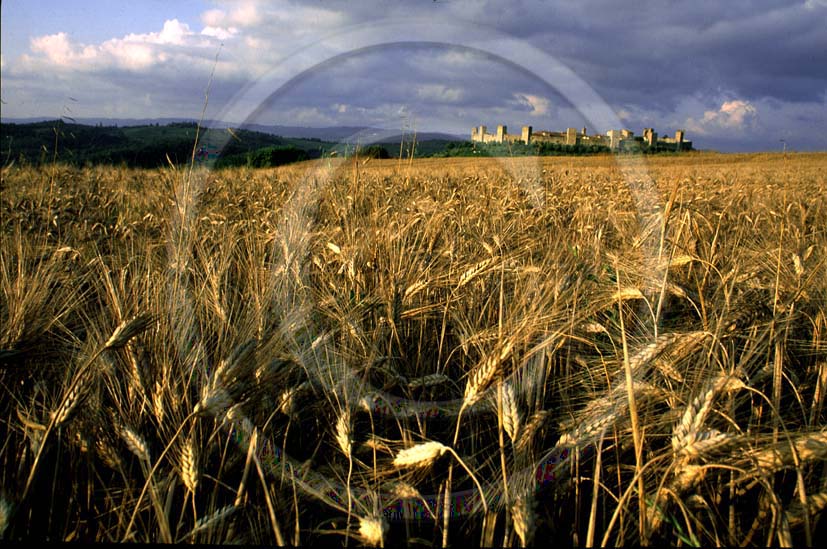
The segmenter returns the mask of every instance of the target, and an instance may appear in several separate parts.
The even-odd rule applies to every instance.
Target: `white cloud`
[[[220,9],[211,9],[201,14],[201,20],[204,25],[208,27],[252,27],[258,25],[264,21],[264,13],[259,7],[258,3],[253,1],[247,1],[245,2],[234,2],[228,3],[228,10]]]
[[[136,35],[136,40],[139,41],[145,40],[149,42],[158,41],[155,43],[164,44],[168,44],[183,45],[186,37],[193,34],[186,23],[181,23],[176,19],[165,21],[162,31],[156,35],[153,32],[146,35]]]
[[[534,116],[539,116],[547,114],[549,110],[550,101],[546,98],[531,94],[519,93],[514,93],[513,95],[521,105],[530,107],[530,114]]]
[[[25,72],[60,71],[73,74],[101,72],[114,69],[132,72],[144,72],[154,67],[176,61],[187,67],[207,64],[214,55],[217,39],[224,39],[235,34],[235,29],[207,27],[200,33],[193,32],[188,24],[173,19],[166,21],[159,32],[126,35],[121,38],[113,38],[98,44],[85,44],[73,42],[67,33],[63,32],[32,38],[30,42],[31,53],[20,56],[20,70]]]
[[[257,4],[253,2],[245,2],[234,8],[230,13],[229,18],[232,23],[244,27],[246,27],[255,25],[261,21],[261,16]]]
[[[66,33],[60,31],[60,33],[33,38],[31,41],[31,50],[36,53],[42,53],[52,62],[59,65],[63,65],[80,55],[79,52],[74,51]]]
[[[201,20],[204,25],[208,27],[222,27],[226,22],[227,16],[226,12],[220,9],[214,9],[203,12],[201,15]]]
[[[717,110],[706,110],[700,119],[688,118],[686,122],[687,130],[703,135],[715,132],[737,132],[754,127],[757,121],[758,112],[755,106],[747,100],[733,99],[735,100],[724,101]]]
[[[223,28],[223,27],[206,26],[201,32],[202,35],[215,37],[221,40],[225,40],[232,37],[238,33],[238,29],[234,27]]]

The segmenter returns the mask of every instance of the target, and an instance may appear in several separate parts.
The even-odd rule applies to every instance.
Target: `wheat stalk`
[[[801,501],[794,501],[786,511],[787,516],[791,526],[797,525],[805,522],[805,515],[812,516],[822,511],[827,505],[827,491],[807,495],[806,500],[807,509],[805,509]]]
[[[532,544],[535,528],[534,499],[531,493],[526,494],[516,497],[511,506],[511,514],[514,530],[520,540],[521,547],[526,547]]]
[[[2,539],[5,532],[9,524],[12,511],[12,506],[4,497],[0,496],[0,539]]]

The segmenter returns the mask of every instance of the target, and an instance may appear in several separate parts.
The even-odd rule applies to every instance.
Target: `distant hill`
[[[182,119],[100,119],[45,120],[0,120],[0,150],[3,164],[11,162],[38,164],[56,161],[77,164],[122,164],[132,167],[154,168],[172,163],[183,164],[191,162],[197,127],[196,121]],[[458,137],[440,133],[402,134],[397,131],[360,127],[309,128],[285,126],[249,125],[243,128],[226,128],[207,120],[198,133],[197,161],[208,163],[214,167],[275,165],[298,160],[318,158],[335,150],[337,155],[352,154],[356,144],[363,148],[374,145],[385,149],[388,157],[409,156],[411,141],[416,140],[415,157],[441,155],[449,145],[461,141]]]
[[[196,124],[191,121],[124,126],[69,123],[63,119],[20,124],[3,121],[0,125],[0,149],[4,163],[11,160],[35,164],[57,161],[75,164],[124,164],[131,167],[160,167],[169,163],[182,164],[191,161],[196,137]],[[245,163],[249,154],[270,148],[302,151],[301,155],[277,155],[286,158],[317,158],[336,145],[315,139],[301,139],[285,138],[261,132],[210,128],[201,128],[198,137],[198,161],[211,162],[216,165],[239,165]]]
[[[403,139],[409,142],[413,137],[412,132],[403,133],[402,131],[368,127],[360,127],[342,126],[317,128],[290,126],[250,124],[241,126],[246,129],[288,137],[320,139],[326,141],[344,143],[387,143],[394,142],[398,143]],[[447,141],[462,141],[468,138],[439,132],[424,132],[416,134],[416,141],[442,140]]]
[[[311,139],[340,143],[350,143],[399,142],[404,134],[406,142],[412,138],[411,132],[404,133],[398,129],[393,130],[361,126],[308,127],[298,126],[252,124],[232,124],[231,127],[288,138]],[[145,126],[165,126],[178,123],[196,123],[197,121],[189,118],[75,118],[73,119],[64,119],[64,122],[90,126],[126,127]],[[436,132],[423,132],[416,135],[417,141],[439,140],[446,141],[465,141],[468,137]],[[27,124],[50,121],[54,119],[44,117],[11,119],[7,118],[0,118],[1,124]],[[221,129],[228,127],[228,123],[214,120],[205,120],[202,125],[206,128]]]

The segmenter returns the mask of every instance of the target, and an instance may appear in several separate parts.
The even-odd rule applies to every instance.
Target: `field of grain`
[[[271,170],[205,171],[11,166],[2,170],[0,270],[0,539],[281,544],[344,542],[354,545],[530,545],[536,544],[809,545],[827,533],[822,515],[827,499],[827,154],[690,155],[614,161],[611,157],[391,161],[332,159]]]

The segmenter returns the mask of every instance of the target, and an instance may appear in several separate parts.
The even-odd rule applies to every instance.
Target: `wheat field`
[[[0,539],[112,542],[399,545],[608,545],[631,544],[789,546],[827,537],[822,512],[827,504],[827,154],[702,154],[675,157],[407,160],[328,159],[267,170],[185,168],[144,171],[113,167],[6,167],[2,172],[0,271]]]

